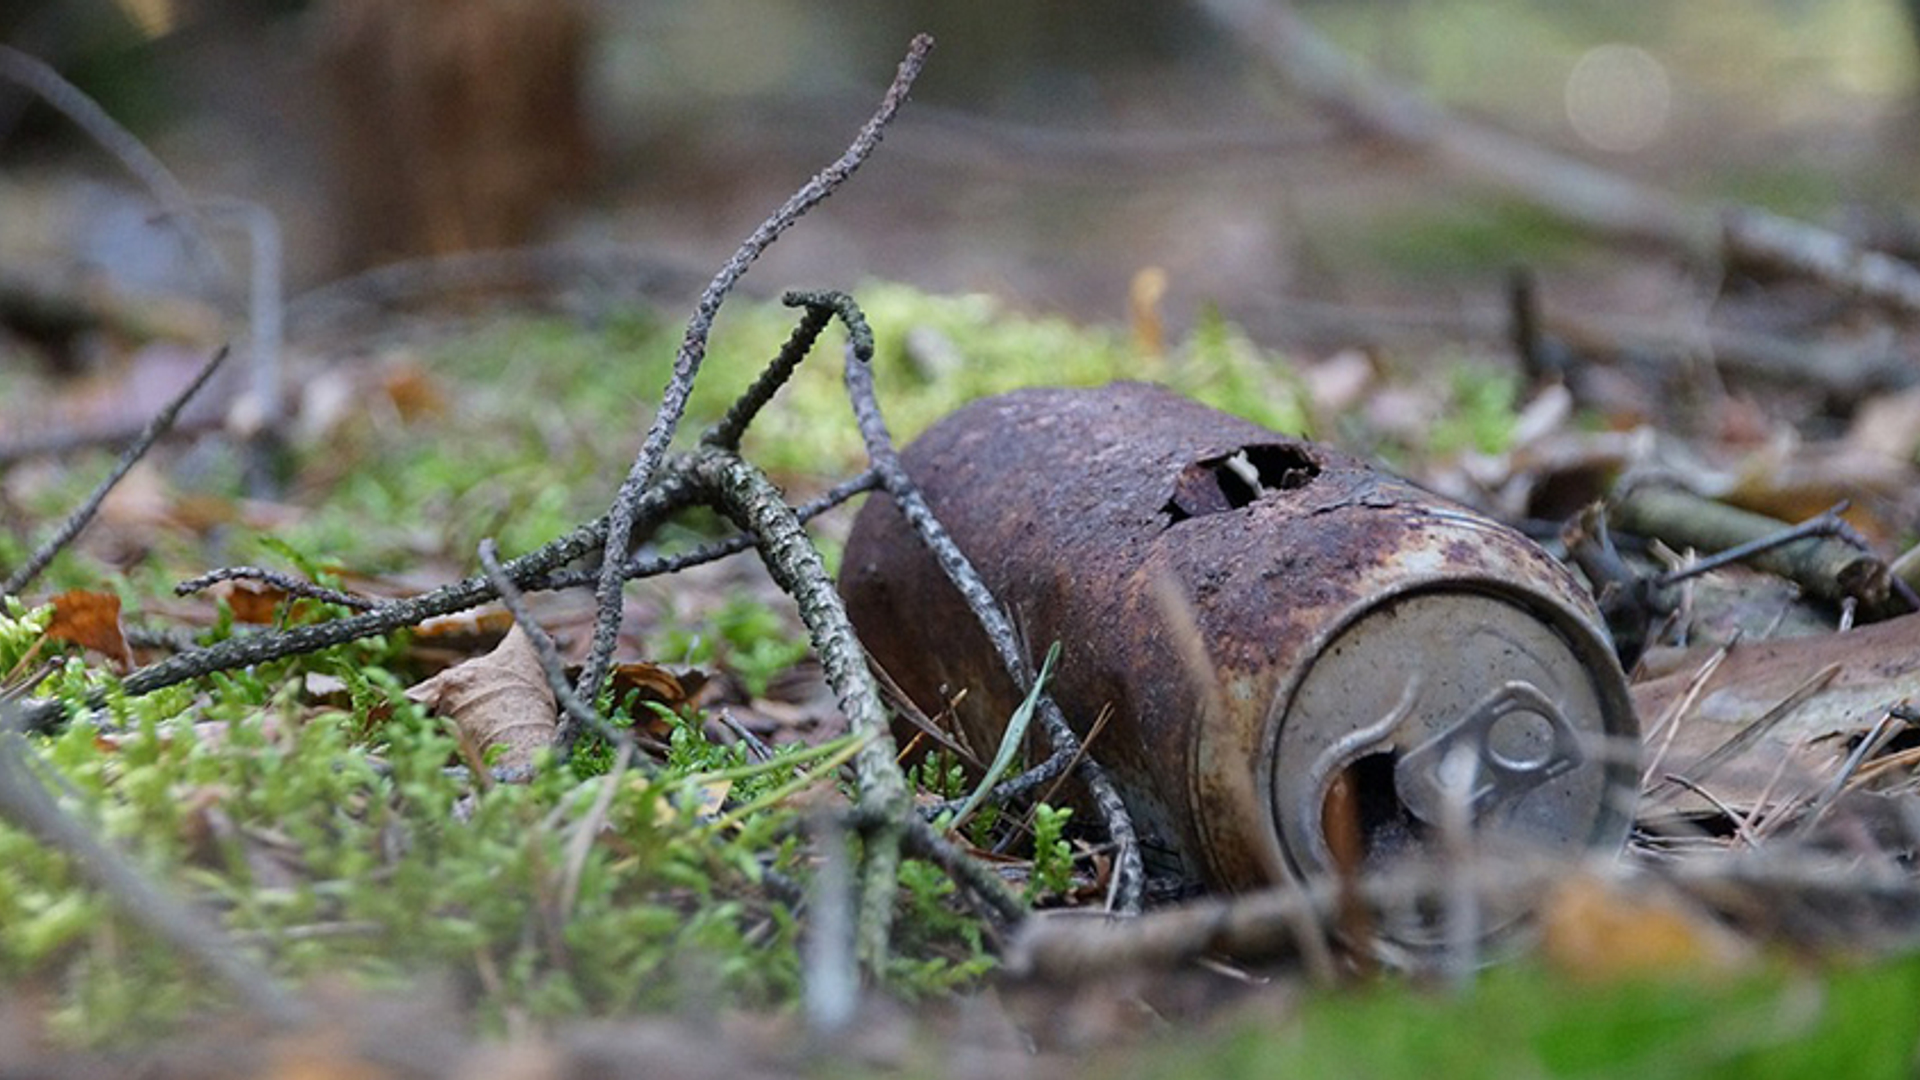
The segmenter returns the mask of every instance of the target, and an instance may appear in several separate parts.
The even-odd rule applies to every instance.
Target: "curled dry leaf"
[[[131,668],[133,659],[120,625],[121,601],[117,594],[88,590],[70,590],[52,598],[54,612],[47,630],[47,637],[101,653]]]
[[[238,580],[218,583],[208,590],[210,594],[227,602],[235,620],[242,623],[264,625],[276,622],[280,605],[288,600],[288,594],[276,586],[258,582]]]
[[[516,625],[493,651],[451,667],[405,691],[409,698],[452,720],[491,764],[507,769],[528,766],[538,750],[551,746],[556,729],[556,699],[546,681],[532,640]]]
[[[615,665],[608,674],[614,702],[626,702],[630,695],[638,695],[633,699],[635,723],[657,737],[665,738],[670,732],[670,725],[656,714],[642,707],[646,703],[655,703],[675,713],[692,703],[693,698],[707,682],[705,674],[692,670],[679,675],[657,664],[642,662],[628,662]]]

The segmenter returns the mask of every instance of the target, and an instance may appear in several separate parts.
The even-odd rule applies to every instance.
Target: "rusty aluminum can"
[[[909,474],[1038,654],[1062,644],[1052,693],[1082,735],[1104,709],[1112,714],[1093,751],[1114,773],[1152,862],[1174,864],[1217,888],[1246,889],[1335,869],[1343,859],[1334,802],[1356,827],[1364,866],[1390,859],[1436,837],[1446,796],[1469,807],[1476,832],[1518,835],[1534,846],[1563,851],[1623,842],[1637,781],[1638,726],[1623,677],[1592,600],[1563,566],[1517,532],[1327,447],[1277,434],[1146,383],[1087,390],[1033,389],[971,403],[936,425],[902,454]],[[860,512],[846,548],[840,584],[855,624],[876,662],[931,716],[957,696],[961,732],[976,752],[991,755],[1020,697],[955,591],[890,501],[872,498]]]

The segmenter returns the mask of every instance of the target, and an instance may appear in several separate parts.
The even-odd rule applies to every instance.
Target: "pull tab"
[[[1470,811],[1476,818],[1578,767],[1585,760],[1576,731],[1547,696],[1529,682],[1506,682],[1470,709],[1461,719],[1400,758],[1394,769],[1395,790],[1400,800],[1417,819],[1432,826],[1438,823],[1448,783],[1441,770],[1456,748],[1469,749],[1474,773],[1467,787]]]

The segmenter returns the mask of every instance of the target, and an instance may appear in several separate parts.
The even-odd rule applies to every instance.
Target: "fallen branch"
[[[640,498],[662,462],[682,415],[704,355],[713,320],[733,285],[759,255],[811,208],[832,194],[869,156],[906,97],[933,46],[932,38],[923,34],[914,39],[876,113],[867,122],[841,157],[810,179],[752,233],[715,276],[703,294],[689,323],[653,422],[607,516],[606,542],[596,594],[598,608],[592,645],[577,685],[580,698],[594,699],[610,663],[624,609],[622,566],[628,552]]]
[[[1425,155],[1454,170],[1489,183],[1581,229],[1607,239],[1654,245],[1702,265],[1754,266],[1804,277],[1905,315],[1920,314],[1920,270],[1884,254],[1867,251],[1830,230],[1751,209],[1718,212],[1497,129],[1456,116],[1414,92],[1368,72],[1314,30],[1288,0],[1197,0],[1200,7],[1265,59],[1267,69],[1292,93],[1371,137]]]
[[[1268,70],[1291,92],[1373,137],[1432,157],[1450,167],[1496,185],[1574,225],[1598,235],[1677,250],[1704,262],[1714,255],[1712,218],[1670,195],[1487,126],[1458,118],[1413,92],[1369,74],[1323,37],[1288,3],[1269,0],[1198,0],[1200,7],[1265,59]]]
[[[856,927],[859,956],[875,973],[884,969],[898,878],[901,840],[911,814],[910,796],[898,765],[886,715],[859,642],[824,565],[792,509],[760,471],[731,453],[710,447],[691,459],[689,471],[716,506],[739,526],[759,537],[762,560],[780,587],[795,600],[825,674],[853,734],[866,740],[855,759],[860,806],[876,815],[864,838]]]
[[[275,632],[245,635],[166,658],[130,673],[121,685],[124,693],[137,696],[205,675],[305,653],[418,624],[430,618],[464,610],[493,599],[497,595],[485,575],[476,575],[404,600],[394,601],[347,618]],[[532,552],[504,563],[502,571],[518,584],[537,579],[569,563],[599,551],[606,535],[604,517],[579,527]],[[651,525],[696,501],[698,492],[690,478],[669,468],[643,496],[637,520]],[[29,731],[49,731],[58,725],[66,706],[58,700],[37,699],[22,703],[15,720]],[[88,708],[100,708],[107,699],[103,690],[85,702]]]
[[[1731,267],[1791,275],[1817,282],[1843,294],[1906,316],[1920,315],[1920,269],[1892,256],[1864,249],[1838,234],[1756,209],[1745,208],[1729,211],[1724,217],[1722,245],[1725,260]]]
[[[199,266],[216,284],[224,278],[224,268],[194,203],[178,180],[150,150],[87,95],[43,61],[0,42],[0,76],[28,89],[70,120],[112,156],[149,190],[170,218],[178,224]]]
[[[1691,548],[1710,554],[1753,546],[1734,555],[1755,568],[1796,582],[1806,594],[1834,604],[1856,601],[1867,616],[1880,617],[1911,609],[1884,561],[1871,552],[1836,519],[1806,536],[1795,534],[1788,523],[1711,500],[1667,485],[1639,484],[1616,496],[1609,510],[1611,524],[1620,530],[1660,539],[1675,549]],[[1784,536],[1788,542],[1771,542]]]

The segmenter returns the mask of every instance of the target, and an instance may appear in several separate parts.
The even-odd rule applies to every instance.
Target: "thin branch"
[[[749,388],[702,438],[704,444],[727,450],[737,450],[749,424],[788,380],[808,353],[832,317],[831,311],[809,306],[776,357]]]
[[[502,568],[493,538],[485,538],[478,545],[477,554],[488,582],[533,645],[547,682],[561,708],[563,719],[555,738],[557,750],[562,757],[570,755],[582,731],[591,730],[617,749],[623,762],[633,755],[634,741],[627,732],[614,727],[592,705],[578,698],[566,677],[564,662],[550,637],[531,615],[521,591]]]
[[[929,508],[900,461],[875,397],[869,364],[850,360],[846,365],[845,380],[870,461],[884,487],[965,602],[992,643],[1014,684],[1023,691],[1032,686],[1034,673],[1005,612]],[[1091,756],[1080,756],[1076,770],[1088,790],[1117,851],[1115,876],[1117,907],[1127,914],[1139,910],[1145,875],[1130,816],[1103,767]],[[1075,755],[1081,744],[1050,695],[1040,695],[1037,712],[1055,754]]]
[[[709,448],[692,457],[690,469],[714,504],[740,527],[760,537],[761,558],[778,585],[794,599],[851,733],[865,740],[855,760],[860,807],[874,814],[876,824],[865,836],[856,936],[860,955],[872,970],[879,970],[886,955],[898,878],[901,835],[911,822],[911,803],[877,688],[866,666],[864,652],[821,560],[792,509],[761,471],[730,453]]]
[[[1649,482],[1630,487],[1612,500],[1609,519],[1618,529],[1660,539],[1677,548],[1690,547],[1711,552],[1736,551],[1756,569],[1794,581],[1808,594],[1838,605],[1849,596],[1858,598],[1869,615],[1880,618],[1907,609],[1905,594],[1893,588],[1888,564],[1864,548],[1864,541],[1830,512],[1797,529],[1775,519],[1698,496],[1679,488]],[[1776,544],[1782,537],[1792,542]]]
[[[275,632],[245,635],[169,657],[132,672],[122,683],[122,692],[134,697],[214,672],[253,665],[419,624],[430,618],[470,608],[497,596],[484,575],[476,575],[407,599],[390,602],[352,617]],[[516,582],[529,581],[600,550],[605,534],[604,517],[578,527],[534,551],[507,562],[502,569]],[[682,468],[670,467],[642,498],[640,521],[653,522],[695,501],[699,489]],[[37,698],[22,705],[16,719],[29,731],[50,731],[58,725],[67,708],[63,701]],[[103,690],[88,700],[87,707],[100,708],[107,698]]]
[[[128,447],[107,477],[99,484],[86,500],[38,550],[0,586],[0,595],[17,595],[42,572],[55,556],[85,528],[110,492],[173,424],[180,411],[207,382],[228,356],[229,350],[223,346],[216,351],[188,385],[151,420],[133,444]]]
[[[379,601],[323,586],[293,574],[249,565],[240,565],[220,568],[178,583],[174,587],[174,594],[186,597],[224,581],[239,580],[263,582],[289,595],[338,605],[359,611],[371,610],[379,605]]]
[[[999,875],[990,863],[972,856],[924,821],[914,820],[909,823],[904,840],[908,854],[933,864],[972,893],[986,911],[1004,926],[1018,926],[1030,913],[1021,898]]]
[[[1790,274],[1820,283],[1838,292],[1906,316],[1920,315],[1920,269],[1891,255],[1864,249],[1836,233],[1752,208],[1732,210],[1724,216],[1722,245],[1728,262],[1738,266]]]
[[[598,608],[592,646],[578,684],[580,697],[593,700],[608,670],[624,608],[623,567],[630,547],[638,502],[659,466],[682,416],[705,351],[712,324],[724,299],[753,261],[799,218],[838,188],[876,148],[887,125],[898,111],[933,46],[932,37],[922,34],[914,39],[878,109],[839,159],[814,176],[753,232],[715,276],[703,294],[688,325],[653,423],[609,511],[605,546],[596,593]]]
[[[629,560],[623,572],[628,581],[668,574],[728,557],[751,549],[757,542],[749,533],[737,533],[731,536],[673,555]],[[879,485],[878,475],[869,470],[835,486],[816,498],[794,508],[797,517],[804,523]],[[598,573],[594,570],[557,572],[521,583],[527,591],[543,591],[591,585],[597,581]]]

